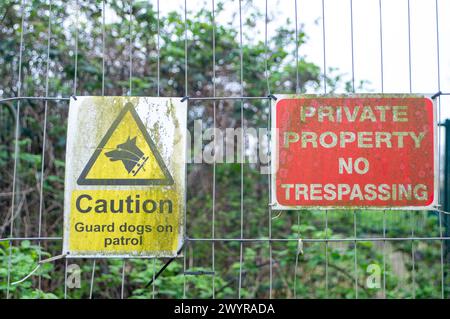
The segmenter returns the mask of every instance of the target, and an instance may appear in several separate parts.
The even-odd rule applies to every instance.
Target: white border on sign
[[[270,141],[271,160],[271,203],[269,204],[273,210],[334,210],[357,209],[380,210],[436,210],[439,202],[439,186],[438,184],[439,178],[440,159],[438,155],[438,136],[437,113],[436,100],[431,98],[434,94],[413,94],[399,93],[397,94],[337,94],[333,95],[309,94],[300,95],[292,94],[285,94],[273,95],[277,98],[271,100],[271,135],[272,137]],[[276,108],[277,103],[284,99],[301,98],[308,98],[312,99],[319,98],[392,98],[400,96],[405,97],[428,98],[432,103],[433,108],[434,156],[434,197],[432,202],[427,206],[359,206],[358,205],[352,206],[347,205],[343,206],[284,206],[278,202],[276,188],[276,175],[278,167],[278,155],[277,148],[279,143],[276,125],[276,121],[277,117]]]

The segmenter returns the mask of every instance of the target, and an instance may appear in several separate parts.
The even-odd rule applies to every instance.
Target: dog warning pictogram
[[[103,138],[86,165],[77,181],[78,185],[169,185],[173,184],[173,179],[159,153],[155,144],[149,135],[145,126],[131,103],[128,103],[113,123]]]

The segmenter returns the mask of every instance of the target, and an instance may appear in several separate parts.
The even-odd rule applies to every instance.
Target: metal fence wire
[[[447,101],[449,93],[442,93],[441,80],[450,77],[448,66],[441,68],[440,58],[441,20],[447,15],[439,10],[442,1],[425,1],[435,14],[425,22],[435,25],[435,33],[427,36],[435,49],[427,63],[435,70],[434,91],[439,113],[439,207],[432,211],[398,211],[342,210],[278,212],[271,210],[270,175],[259,174],[259,166],[245,163],[245,152],[241,152],[240,164],[214,163],[210,165],[194,162],[188,163],[186,231],[182,257],[171,260],[165,258],[143,259],[58,259],[38,267],[40,261],[60,254],[62,241],[63,191],[52,187],[64,173],[64,150],[59,158],[49,157],[49,149],[65,147],[64,131],[54,131],[59,126],[66,127],[68,103],[72,95],[110,95],[123,88],[123,95],[133,95],[143,67],[135,61],[137,49],[133,40],[142,30],[133,30],[133,20],[142,19],[139,1],[119,2],[124,9],[121,32],[114,41],[120,37],[124,60],[116,68],[122,70],[122,82],[114,83],[108,80],[108,66],[115,66],[107,50],[115,44],[108,40],[111,30],[107,25],[116,18],[108,16],[109,0],[93,1],[88,8],[85,1],[73,0],[67,6],[67,19],[62,26],[56,24],[56,9],[66,5],[63,1],[41,0],[39,13],[31,11],[32,1],[22,0],[18,3],[8,1],[0,6],[0,11],[18,10],[21,21],[15,21],[15,33],[6,37],[18,37],[19,46],[10,62],[14,73],[0,87],[0,139],[2,143],[0,191],[1,222],[0,229],[2,293],[4,298],[47,297],[49,293],[66,298],[136,297],[159,298],[177,297],[190,298],[254,298],[449,298],[448,259],[449,239],[447,211],[449,207],[448,166],[446,143],[450,128],[448,121],[441,123],[441,104]],[[159,0],[151,0],[152,18],[146,26],[155,32],[150,85],[146,95],[163,96],[172,79],[163,79],[162,72],[174,63],[184,77],[183,93],[188,98],[189,130],[196,119],[210,120],[208,126],[224,128],[229,124],[219,120],[221,113],[228,113],[234,124],[243,128],[240,139],[245,140],[245,129],[251,107],[261,123],[270,129],[270,94],[280,92],[271,79],[273,59],[269,49],[274,9],[293,21],[295,42],[291,43],[295,72],[290,93],[314,92],[324,94],[337,92],[330,80],[334,71],[328,59],[334,55],[345,55],[350,63],[348,92],[363,93],[356,78],[358,53],[355,33],[362,23],[355,8],[361,1],[339,0],[348,20],[339,32],[347,33],[349,46],[336,53],[336,45],[330,42],[328,21],[335,12],[326,9],[331,1],[273,0],[257,1],[263,16],[251,15],[252,1],[237,0],[220,2],[220,11],[225,7],[236,17],[233,26],[238,44],[232,94],[225,95],[219,70],[222,39],[217,37],[218,30],[223,27],[217,17],[218,5],[214,0],[202,2],[201,10],[209,10],[207,25],[211,27],[208,69],[203,72],[210,74],[209,95],[198,95],[198,88],[189,86],[191,72],[190,57],[197,48],[192,21],[198,18],[196,3],[184,0],[178,4],[184,30],[177,61],[162,60],[162,52],[167,44],[161,40],[161,31],[171,25],[163,24]],[[304,25],[302,19],[305,3],[321,4],[317,22],[321,35],[308,40],[323,50],[319,86],[306,89],[301,68]],[[265,89],[255,96],[247,94],[245,44],[253,30],[246,30],[247,19],[261,19],[263,51],[259,52],[260,70]],[[367,90],[383,93],[390,89],[386,84],[386,49],[383,42],[389,31],[384,28],[384,13],[392,17],[388,1],[374,0],[369,3],[378,10],[372,12],[378,37],[357,45],[370,46],[380,60],[369,62],[379,65],[379,83]],[[59,28],[70,30],[71,52],[66,58],[72,77],[64,92],[52,92],[51,81],[61,69],[52,61],[53,51],[60,40],[53,32]],[[393,13],[406,17],[407,54],[400,59],[407,59],[407,93],[425,93],[414,88],[414,71],[422,62],[414,59],[412,27],[419,28],[421,21],[414,20],[413,9],[419,0],[404,0],[402,5],[406,12]],[[47,39],[39,62],[43,67],[43,89],[28,96],[23,84],[35,81],[22,67],[37,51],[34,32]],[[78,78],[81,73],[88,73],[87,62],[79,60],[79,50],[93,50],[98,57],[101,76],[96,87],[86,87]],[[102,28],[93,35],[95,43],[80,48],[80,34],[87,10],[96,11]],[[39,19],[46,21],[47,30],[33,30],[29,25]],[[81,276],[80,286],[71,284],[75,274]],[[33,157],[26,151],[33,148],[42,150]],[[27,294],[29,290],[39,289],[43,294]],[[34,178],[24,177],[28,170],[33,170]],[[28,119],[34,117],[44,119],[40,124]],[[295,11],[284,9],[288,2]]]

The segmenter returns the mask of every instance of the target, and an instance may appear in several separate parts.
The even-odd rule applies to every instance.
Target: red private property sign
[[[435,109],[433,100],[423,95],[371,95],[325,96],[308,95],[300,96],[277,96],[277,100],[272,102],[272,134],[274,142],[272,146],[272,189],[274,209],[325,208],[385,208],[424,209],[435,205],[437,199],[436,130]]]

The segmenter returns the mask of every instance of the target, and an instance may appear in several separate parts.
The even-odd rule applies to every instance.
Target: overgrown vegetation
[[[355,242],[303,242],[303,253],[299,253],[299,238],[321,239],[353,238],[355,213],[357,225],[357,236],[370,238],[383,236],[383,221],[387,226],[387,237],[409,237],[413,228],[417,236],[439,236],[439,222],[436,215],[428,212],[312,211],[269,213],[268,177],[260,173],[260,164],[244,164],[244,238],[268,238],[270,221],[272,237],[293,240],[272,242],[272,260],[267,242],[247,242],[243,244],[242,297],[269,297],[269,268],[273,267],[272,298],[354,298],[357,290],[359,298],[383,297],[383,272],[377,289],[367,286],[369,264],[378,265],[382,272],[385,261],[386,295],[392,298],[415,296],[419,298],[439,297],[441,292],[440,241],[414,242],[415,272],[412,272],[412,243],[408,241],[387,242],[379,241]],[[101,1],[79,0],[80,10],[77,15],[73,2],[53,0],[51,10],[51,36],[49,56],[49,96],[101,95],[104,78],[104,95],[184,96],[186,85],[184,77],[185,22],[181,11],[160,17],[160,92],[157,81],[157,15],[153,1],[133,1],[131,25],[127,1],[108,0],[105,32],[105,68],[103,73]],[[0,104],[0,237],[57,237],[40,242],[34,241],[0,241],[0,296],[6,297],[8,268],[11,262],[11,283],[19,281],[35,269],[40,253],[43,259],[61,253],[67,102],[49,102],[44,172],[41,177],[44,112],[44,101],[21,101],[19,115],[17,102]],[[0,98],[18,95],[19,46],[21,30],[24,34],[21,95],[26,96],[44,96],[46,89],[47,48],[49,17],[48,1],[25,1],[25,23],[22,31],[20,1],[4,0],[0,6]],[[125,265],[125,298],[163,298],[188,297],[211,298],[214,290],[216,298],[237,297],[240,265],[240,242],[222,240],[214,245],[215,275],[183,275],[183,260],[174,261],[156,281],[154,286],[147,284],[167,260],[126,260]],[[188,95],[193,96],[213,96],[212,18],[208,1],[204,6],[190,10],[188,16]],[[241,230],[241,164],[216,164],[215,233],[216,238],[239,238]],[[301,45],[308,39],[301,29],[297,40],[292,23],[288,21],[269,37],[267,52],[270,89],[277,93],[294,93],[296,84],[295,41]],[[213,169],[210,164],[190,164],[188,168],[187,232],[190,238],[211,238]],[[245,96],[259,96],[268,94],[264,71],[266,54],[264,42],[255,36],[257,21],[264,21],[264,14],[258,11],[249,0],[243,4],[244,20],[243,68]],[[218,23],[215,28],[216,56],[216,95],[221,96],[240,94],[240,58],[238,29],[232,24]],[[64,260],[45,264],[28,279],[10,287],[11,296],[18,298],[64,298]],[[245,123],[241,123],[241,103],[228,100],[215,103],[217,127],[268,127],[268,102],[254,100],[245,102],[243,110]],[[92,294],[94,298],[119,298],[121,293],[123,260],[97,260]],[[192,241],[186,248],[186,267],[191,272],[211,272],[213,243]],[[300,89],[319,90],[321,81],[320,68],[299,56]],[[69,260],[80,266],[82,280],[80,288],[66,290],[68,298],[86,298],[90,296],[93,260]],[[10,226],[14,156],[14,125],[17,114],[20,122],[19,154],[13,230]],[[191,103],[188,115],[190,129],[197,118],[213,126],[213,103]],[[330,89],[350,86],[338,75],[327,80]],[[44,177],[42,227],[39,229],[40,179]],[[220,15],[225,5],[218,2],[215,15]],[[132,75],[130,79],[130,39],[132,44]],[[328,230],[325,234],[325,214],[328,218]],[[75,69],[75,40],[78,47]],[[226,5],[238,5],[235,1]]]

